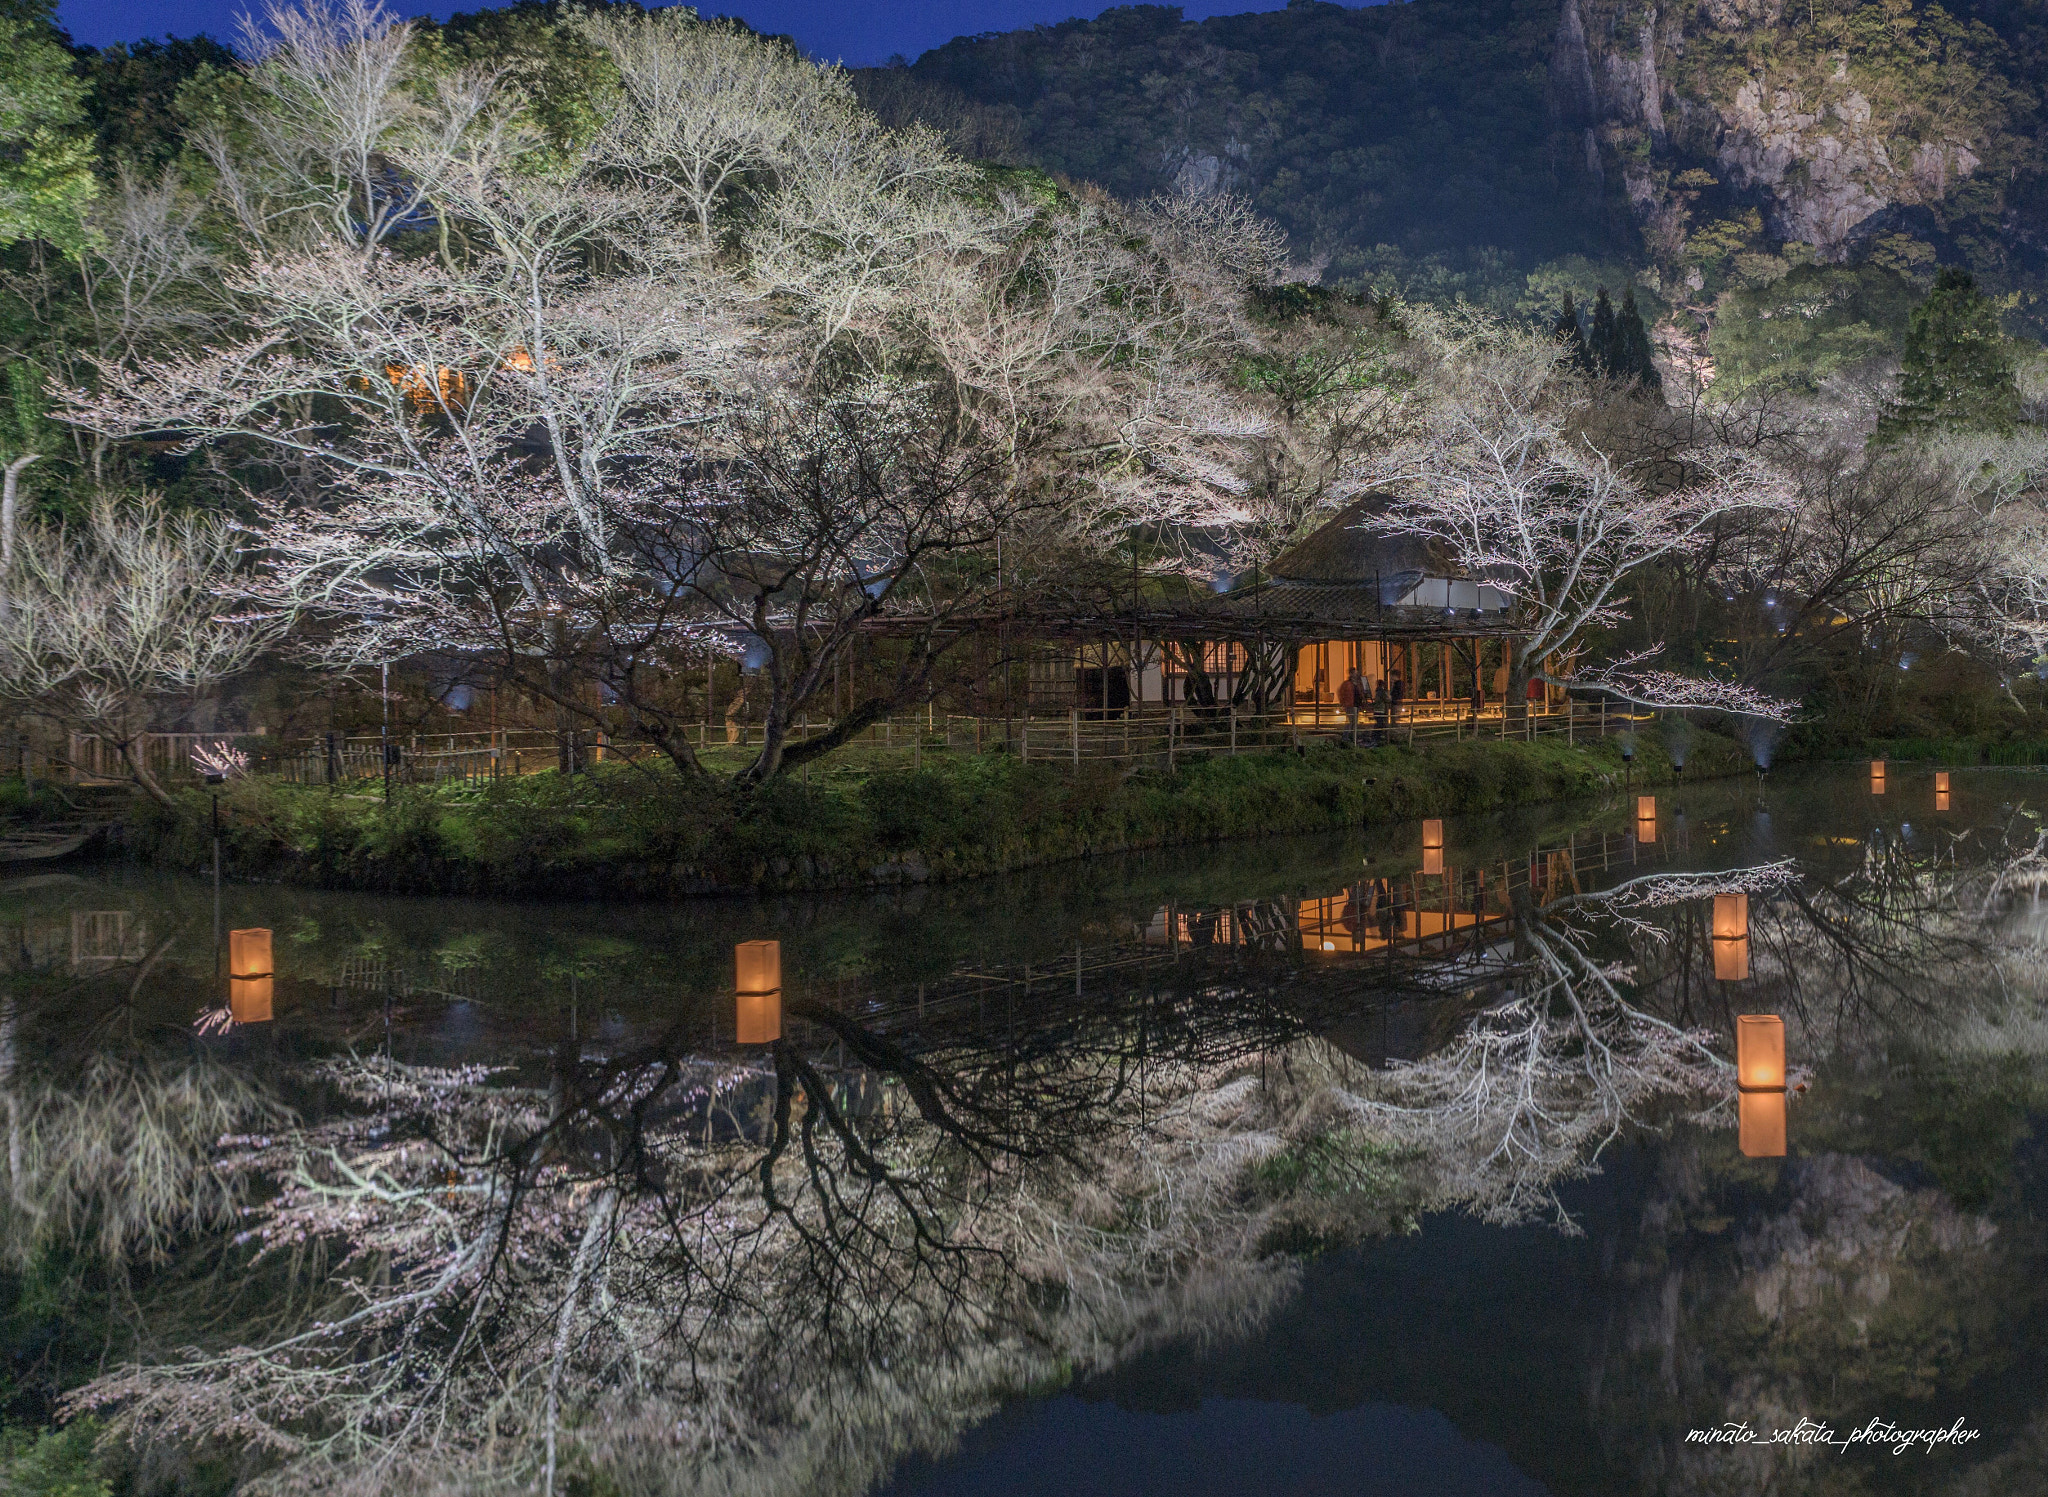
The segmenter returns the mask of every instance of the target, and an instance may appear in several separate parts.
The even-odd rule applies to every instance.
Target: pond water
[[[562,1491],[884,1491],[893,1494],[2048,1492],[2048,1213],[2036,1119],[2048,1080],[2038,975],[2040,781],[2022,774],[1957,772],[1938,802],[1932,774],[1896,765],[1879,790],[1866,771],[1806,771],[1514,815],[1088,861],[983,883],[859,896],[644,906],[381,899],[204,882],[89,866],[0,883],[0,921],[14,942],[0,1059],[10,1117],[7,1412],[43,1424],[75,1389],[127,1444],[121,1479],[139,1489],[224,1491],[265,1472],[297,1481],[461,1464]],[[1738,1094],[1727,1062],[1739,1013],[1784,1016],[1791,1091]],[[1713,895],[1744,894],[1743,977],[1717,980]],[[735,998],[736,946],[777,942],[773,993]],[[1885,1430],[1949,1432],[1896,1455]]]

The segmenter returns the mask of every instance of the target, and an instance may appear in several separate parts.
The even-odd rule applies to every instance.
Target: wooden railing
[[[1641,727],[1643,720],[1596,703],[1533,704],[1526,714],[1454,712],[1431,702],[1360,715],[1355,724],[1339,710],[1307,706],[1270,713],[1151,703],[1103,713],[1100,709],[1002,719],[925,711],[876,721],[851,737],[820,765],[921,767],[926,754],[1011,753],[1032,762],[1147,764],[1170,770],[1189,758],[1267,752],[1334,740],[1363,746],[1546,736],[1586,741]],[[299,784],[360,785],[364,782],[471,786],[560,767],[563,745],[551,731],[522,729],[466,733],[359,735],[288,741],[260,735],[152,734],[140,741],[139,753],[151,773],[167,784],[191,783],[199,776],[190,758],[196,746],[227,742],[249,756],[251,773]],[[31,768],[39,775],[85,783],[123,781],[129,773],[115,745],[86,735],[72,735],[66,747],[43,752]],[[759,724],[696,724],[691,746],[716,762],[757,752],[764,732]],[[574,740],[573,761],[580,769],[615,759],[644,759],[658,752],[645,743],[615,744],[604,733],[583,733]],[[789,730],[789,743],[801,743],[833,731],[831,721],[805,719]]]

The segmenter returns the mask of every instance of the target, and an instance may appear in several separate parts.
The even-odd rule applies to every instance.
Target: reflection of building
[[[1298,922],[1303,950],[1328,953],[1361,952],[1407,947],[1426,951],[1429,942],[1507,919],[1504,882],[1497,876],[1488,890],[1484,873],[1466,871],[1467,890],[1455,875],[1438,879],[1380,880],[1358,885],[1338,896],[1300,900]]]
[[[75,911],[70,918],[70,959],[73,969],[81,972],[99,970],[122,963],[140,960],[144,953],[145,930],[130,911]]]
[[[1145,945],[1159,947],[1235,946],[1337,955],[1392,951],[1417,956],[1451,952],[1490,933],[1510,918],[1510,890],[1523,889],[1539,904],[1582,890],[1587,879],[1633,862],[1637,845],[1624,833],[1589,833],[1573,835],[1564,846],[1534,849],[1528,856],[1484,865],[1448,866],[1440,873],[1413,869],[1329,893],[1205,910],[1164,907],[1155,912],[1144,931]]]

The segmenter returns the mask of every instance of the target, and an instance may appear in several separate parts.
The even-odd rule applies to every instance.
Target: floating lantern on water
[[[1442,875],[1444,867],[1443,857],[1444,841],[1443,821],[1439,819],[1428,819],[1422,823],[1423,873],[1427,875]]]
[[[1643,795],[1636,798],[1636,837],[1638,842],[1648,843],[1657,841],[1657,809],[1655,795]]]
[[[1935,811],[1944,813],[1950,809],[1950,772],[1940,771],[1935,774]]]
[[[1712,944],[1716,979],[1723,981],[1746,980],[1749,975],[1749,925],[1746,892],[1717,894],[1714,899],[1712,925]]]
[[[1875,758],[1871,763],[1870,769],[1871,791],[1872,795],[1883,795],[1886,789],[1886,775],[1885,760]]]
[[[779,941],[759,940],[736,944],[737,1038],[739,1044],[766,1044],[780,1039],[782,1002]]]
[[[1777,1015],[1740,1015],[1737,1021],[1737,1053],[1738,1085],[1745,1090],[1784,1090],[1786,1083],[1784,1021]]]
[[[1739,1149],[1744,1156],[1758,1158],[1783,1158],[1787,1152],[1787,1098],[1784,1091],[1743,1091],[1739,1097]]]
[[[232,930],[229,935],[230,1011],[235,1024],[270,1022],[273,1017],[273,952],[272,931],[266,927]]]

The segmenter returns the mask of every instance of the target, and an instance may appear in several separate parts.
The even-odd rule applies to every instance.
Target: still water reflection
[[[1003,881],[851,899],[637,907],[394,900],[241,887],[95,872],[17,878],[0,895],[15,950],[0,1038],[9,1125],[8,1293],[62,1310],[9,1318],[12,1413],[94,1410],[162,1471],[191,1465],[294,1482],[477,1472],[554,1490],[966,1493],[2048,1491],[2048,1369],[2041,1344],[2042,1206],[2032,1124],[2041,1093],[2039,850],[2029,777],[1857,768],[1520,816],[1084,863]],[[1689,1441],[1688,1430],[1790,1428],[1800,1419],[1979,1432],[1908,1456]],[[1779,1073],[1736,1046],[1743,1014],[1783,1016]]]

